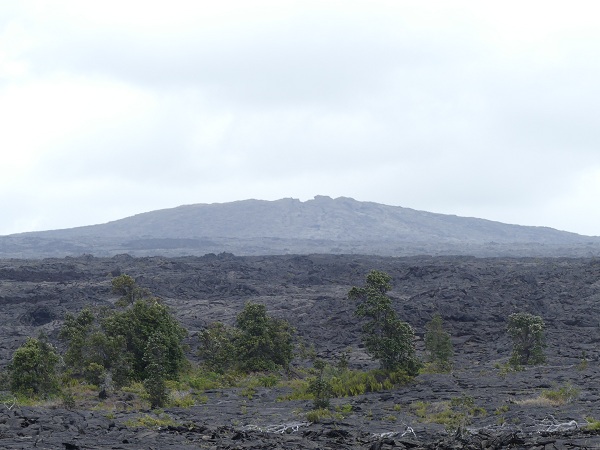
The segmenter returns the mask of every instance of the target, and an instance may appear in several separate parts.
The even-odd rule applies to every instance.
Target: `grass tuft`
[[[322,408],[324,409],[315,409],[308,412],[307,411],[306,418],[307,420],[312,423],[317,423],[321,421],[323,419],[329,418],[333,418],[333,414],[330,410],[326,409]]]
[[[168,426],[178,426],[179,424],[172,419],[168,414],[164,413],[160,413],[156,416],[152,416],[148,414],[141,415],[133,419],[124,422],[124,425],[131,428],[146,428],[159,429],[164,428]]]

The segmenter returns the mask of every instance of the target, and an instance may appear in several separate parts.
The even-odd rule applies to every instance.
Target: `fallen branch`
[[[417,437],[412,427],[408,426],[407,425],[404,432],[387,432],[374,434],[374,436],[385,439],[385,438],[402,437],[403,437],[408,434],[412,434],[416,440]]]
[[[269,425],[265,427],[260,427],[256,425],[247,425],[242,428],[245,431],[256,431],[269,433],[280,434],[299,431],[299,428],[308,426],[311,424],[308,422],[293,422],[289,423],[272,425]]]
[[[574,420],[567,422],[558,422],[552,415],[547,418],[542,420],[540,424],[537,431],[540,433],[551,433],[568,431],[578,429],[580,425]]]
[[[3,404],[8,410],[12,410],[13,407],[17,405],[17,401],[16,397],[13,396],[13,397],[9,399],[3,400]],[[9,405],[10,403],[10,407]]]

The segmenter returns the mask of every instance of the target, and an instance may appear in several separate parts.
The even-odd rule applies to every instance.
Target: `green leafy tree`
[[[90,308],[85,308],[76,316],[70,313],[67,313],[62,327],[59,333],[59,338],[67,341],[68,347],[64,357],[65,362],[68,367],[75,368],[82,367],[85,363],[86,358],[85,354],[87,350],[88,344],[87,340],[89,335],[92,331],[96,318]]]
[[[373,270],[367,275],[365,287],[353,287],[348,294],[349,299],[359,302],[355,312],[356,317],[369,319],[363,326],[363,341],[368,352],[380,361],[383,370],[393,371],[401,369],[412,375],[417,374],[420,364],[416,356],[414,344],[414,331],[410,325],[398,319],[396,314],[392,307],[391,298],[385,294],[391,289],[391,277],[384,272]]]
[[[84,308],[78,315],[67,314],[62,328],[59,333],[59,338],[67,342],[68,346],[64,359],[66,366],[74,376],[83,376],[90,384],[100,385],[105,383],[110,378],[118,388],[126,383],[131,374],[131,361],[126,351],[125,340],[122,336],[108,335],[101,326],[98,316],[88,308]]]
[[[31,396],[42,396],[55,394],[59,392],[60,388],[57,373],[57,368],[60,360],[59,356],[52,345],[48,343],[42,335],[39,339],[33,338],[28,338],[26,342],[14,352],[9,368],[10,372],[10,384],[11,390],[15,393]]]
[[[150,295],[148,291],[139,287],[134,278],[126,274],[124,274],[116,277],[111,281],[113,293],[117,294],[121,296],[117,302],[117,306],[124,307],[133,303],[137,300]]]
[[[155,408],[164,406],[168,398],[168,393],[166,385],[167,372],[166,367],[168,363],[168,349],[165,343],[169,340],[160,332],[156,332],[150,336],[146,345],[143,360],[146,365],[146,377],[143,382],[144,387],[148,395],[151,404],[151,408]]]
[[[509,363],[514,366],[543,364],[545,361],[545,356],[544,352],[545,344],[545,338],[544,334],[545,324],[542,318],[528,313],[513,313],[509,317],[507,330],[513,341],[513,350]]]
[[[452,367],[453,348],[450,336],[443,328],[443,321],[441,315],[435,314],[430,322],[426,325],[425,342],[425,346],[428,356],[428,361],[433,364],[438,371],[445,372],[450,371]]]
[[[293,357],[293,334],[292,329],[287,321],[268,316],[265,305],[248,302],[237,317],[236,323],[239,333],[234,340],[237,357],[242,371],[255,371],[272,370],[278,367],[287,368]]]
[[[271,317],[267,314],[265,305],[248,302],[237,317],[235,327],[229,327],[219,322],[211,324],[199,334],[200,342],[199,355],[203,358],[205,366],[210,369],[222,373],[232,369],[239,370],[245,372],[273,370],[279,368],[287,368],[293,357],[294,344],[293,335],[293,330],[287,321]]]
[[[156,298],[148,297],[138,298],[146,295],[145,291],[138,288],[132,277],[121,275],[113,280],[114,290],[123,295],[123,310],[95,314],[89,309],[84,309],[76,316],[68,313],[59,335],[69,345],[65,355],[65,362],[72,374],[84,377],[88,382],[99,385],[103,389],[110,388],[114,382],[115,387],[121,387],[132,381],[141,381],[152,378],[146,355],[148,342],[152,336],[153,345],[165,349],[165,359],[160,363],[166,379],[176,378],[187,363],[182,342],[187,332],[170,313],[167,307]],[[156,339],[163,339],[159,346]],[[133,299],[133,303],[128,302]]]
[[[131,362],[132,371],[131,375],[134,380],[140,381],[150,376],[144,356],[147,344],[151,336],[155,334],[162,340],[162,344],[166,349],[166,357],[164,361],[165,376],[169,379],[176,378],[186,364],[182,341],[187,336],[187,332],[170,313],[167,307],[155,298],[146,298],[141,300],[137,300],[127,309],[121,312],[116,312],[105,318],[102,324],[107,336],[123,339],[125,349]]]
[[[227,326],[221,322],[214,322],[199,333],[200,346],[198,354],[203,360],[204,364],[209,370],[220,373],[224,373],[235,367],[237,360],[235,343],[240,334],[238,329]]]

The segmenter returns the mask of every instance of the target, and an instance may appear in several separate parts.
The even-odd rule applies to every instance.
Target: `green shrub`
[[[64,358],[65,364],[72,376],[82,377],[92,384],[99,386],[104,383],[107,378],[111,378],[115,385],[119,387],[126,384],[131,375],[131,358],[126,350],[125,339],[121,336],[109,335],[102,329],[98,315],[94,314],[89,308],[85,308],[76,316],[68,313],[59,334],[59,338],[65,341],[68,346]]]
[[[334,397],[341,397],[361,395],[370,392],[374,392],[392,389],[394,386],[406,384],[413,378],[401,370],[390,372],[383,370],[373,370],[366,372],[354,370],[342,371],[331,377],[330,381]]]
[[[102,365],[94,362],[90,362],[87,366],[84,371],[84,379],[90,384],[97,386],[101,385],[105,379],[105,367]]]
[[[241,390],[240,395],[245,397],[249,399],[249,400],[253,400],[252,399],[256,393],[256,389],[254,387],[248,386],[244,388]]]
[[[126,275],[122,275],[113,279],[113,291],[122,295],[124,309],[110,313],[105,310],[95,314],[88,308],[84,309],[76,316],[68,313],[58,336],[66,342],[68,347],[64,357],[65,363],[71,374],[83,377],[89,382],[96,385],[114,383],[118,388],[133,381],[139,381],[155,377],[147,368],[148,363],[144,358],[148,341],[156,334],[162,341],[160,345],[165,347],[165,356],[161,366],[165,378],[176,378],[186,366],[187,362],[184,353],[182,341],[187,334],[186,330],[178,323],[159,299],[148,297],[148,293],[137,286],[132,278]]]
[[[286,381],[284,386],[291,388],[292,392],[288,394],[279,396],[277,400],[280,401],[307,400],[314,400],[314,395],[309,392],[309,381],[304,379],[291,379],[293,380]]]
[[[452,431],[465,426],[471,423],[473,417],[481,416],[485,416],[487,413],[485,409],[475,405],[473,399],[467,396],[453,398],[449,401],[438,402],[434,403],[428,403],[421,401],[414,402],[411,406],[414,414],[423,422],[436,423],[444,425],[447,430]]]
[[[332,393],[332,385],[325,377],[324,371],[326,366],[325,362],[319,359],[314,362],[314,366],[317,371],[317,376],[310,380],[308,390],[313,396],[313,408],[317,410],[319,409],[328,408],[330,405],[330,400]]]
[[[188,378],[188,382],[191,387],[199,391],[203,391],[213,389],[227,388],[235,385],[238,379],[237,374],[224,374],[208,371],[197,371]]]
[[[324,419],[329,418],[333,418],[334,414],[329,410],[324,408],[320,409],[314,409],[308,412],[307,411],[306,418],[307,420],[312,423],[317,423]]]
[[[39,339],[33,338],[28,338],[26,342],[14,352],[9,368],[10,374],[10,387],[12,392],[26,396],[44,396],[56,394],[60,391],[59,380],[57,372],[57,368],[59,361],[59,356],[52,345],[48,343],[44,337],[41,335]]]
[[[451,398],[450,401],[450,406],[454,407],[473,408],[474,406],[474,400],[471,396],[463,396]]]
[[[199,334],[200,342],[199,355],[203,360],[205,367],[209,370],[221,373],[232,371],[255,372],[276,370],[282,368],[286,369],[293,358],[293,330],[289,325],[287,321],[270,317],[266,311],[266,307],[261,304],[247,303],[236,319],[236,328],[228,327],[221,323],[213,323]]]
[[[513,341],[513,352],[510,360],[510,364],[516,367],[522,365],[533,365],[545,363],[545,356],[543,350],[545,346],[545,338],[544,333],[545,323],[541,317],[526,313],[516,313],[509,316],[507,330]]]
[[[540,395],[544,398],[548,400],[552,403],[556,405],[560,405],[572,402],[574,400],[579,396],[580,390],[570,384],[565,385],[554,389],[543,390]]]
[[[596,431],[600,430],[600,420],[597,420],[591,417],[586,417],[587,426],[586,424],[585,429],[590,430]]]
[[[121,312],[114,313],[103,320],[103,327],[108,336],[120,336],[124,341],[126,350],[130,357],[132,365],[132,379],[140,381],[152,375],[147,370],[147,363],[144,359],[147,343],[152,335],[160,335],[161,345],[165,347],[165,356],[163,368],[166,378],[176,378],[184,368],[187,362],[184,353],[182,341],[186,336],[187,332],[170,313],[167,307],[154,298],[147,298],[140,300],[136,300],[131,307]]]
[[[351,351],[351,348],[349,347],[337,356],[336,360],[337,358],[336,368],[340,370],[347,370],[349,365],[349,359]]]
[[[494,412],[494,414],[499,415],[501,415],[509,411],[510,410],[510,406],[506,404],[503,405],[498,407]]]
[[[374,392],[393,389],[395,386],[407,384],[412,378],[402,371],[391,372],[387,372],[383,370],[373,370],[366,372],[355,370],[346,370],[342,371],[336,370],[328,365],[323,373],[331,387],[331,397],[344,397],[361,395],[370,392]],[[315,396],[310,387],[310,381],[302,380],[294,380],[288,383],[293,389],[292,393],[280,398],[282,400],[306,400],[310,399],[314,400]],[[327,372],[332,369],[332,373]]]
[[[238,316],[236,321],[236,325],[240,332],[235,341],[235,348],[240,370],[248,372],[257,371],[274,370],[278,368],[287,368],[293,357],[293,331],[286,320],[273,318],[267,315],[265,305],[251,303],[249,302]]]
[[[336,406],[336,411],[344,415],[348,415],[348,414],[352,413],[353,409],[352,405],[350,403],[346,403],[341,405]]]
[[[202,359],[205,366],[209,371],[223,373],[231,370],[236,365],[236,353],[235,342],[240,332],[236,328],[228,327],[224,324],[220,322],[215,322],[210,324],[203,330],[199,334],[200,344],[198,354]]]
[[[70,410],[74,408],[76,404],[75,398],[72,391],[70,390],[64,390],[61,394],[61,398],[62,404],[64,408]]]
[[[111,281],[113,293],[121,295],[120,299],[116,302],[117,306],[125,307],[144,297],[150,295],[147,291],[139,287],[136,283],[133,277],[123,274],[116,277]]]
[[[413,403],[412,402],[411,407],[416,416],[420,418],[425,418],[427,413],[428,405],[428,404],[423,401],[417,401]]]
[[[276,386],[278,383],[280,379],[277,375],[269,374],[271,375],[263,375],[258,377],[258,381],[260,386],[267,388],[271,388]]]
[[[426,326],[425,341],[425,348],[427,352],[429,362],[438,372],[449,372],[452,368],[453,349],[450,336],[443,328],[443,321],[440,315],[436,314]]]
[[[176,391],[171,391],[168,398],[167,405],[173,407],[189,408],[197,404],[202,403],[206,403],[207,399],[205,396],[195,397],[190,393],[183,393]]]
[[[519,365],[514,365],[509,362],[510,363],[503,364],[497,363],[493,366],[498,370],[498,375],[502,378],[506,378],[509,374],[521,371],[523,370],[523,367]]]
[[[144,387],[147,393],[152,408],[162,407],[166,404],[168,397],[168,393],[166,384],[167,370],[166,368],[168,356],[168,350],[165,337],[159,330],[149,337],[144,354],[143,360],[146,365],[146,371],[147,375],[143,382]]]

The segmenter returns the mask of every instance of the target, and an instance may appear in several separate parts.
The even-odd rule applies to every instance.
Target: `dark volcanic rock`
[[[326,255],[246,257],[225,254],[178,258],[135,258],[125,255],[108,258],[88,257],[40,260],[0,260],[0,358],[5,366],[14,350],[28,337],[44,331],[54,342],[65,312],[75,312],[87,305],[110,306],[116,299],[109,281],[118,274],[127,273],[167,303],[190,333],[191,358],[198,343],[194,334],[216,319],[231,323],[247,301],[264,303],[271,314],[289,320],[305,343],[314,344],[319,355],[332,359],[351,346],[350,363],[351,367],[375,367],[362,348],[359,323],[353,314],[354,306],[345,296],[352,285],[361,285],[370,269],[387,271],[395,281],[391,294],[398,315],[414,327],[418,335],[417,348],[422,353],[425,324],[439,311],[452,338],[455,350],[455,370],[450,374],[422,374],[411,384],[388,392],[334,400],[336,407],[351,404],[352,413],[320,424],[306,425],[304,414],[310,407],[310,401],[277,402],[281,389],[260,389],[251,400],[234,391],[207,392],[208,403],[188,409],[165,410],[178,425],[160,429],[134,429],[124,424],[136,414],[120,410],[108,412],[0,406],[0,448],[332,448],[543,448],[600,445],[598,436],[583,429],[586,417],[600,418],[599,364],[600,318],[600,262],[596,259],[482,259],[470,257],[427,257],[391,258],[350,255]],[[501,368],[511,353],[505,329],[507,316],[520,310],[543,316],[547,324],[548,364],[518,372],[507,372]],[[416,414],[415,402],[425,402],[433,408],[465,395],[486,412],[471,419],[459,434],[448,434],[443,425],[429,422]],[[579,391],[577,397],[565,405],[554,405],[539,399],[542,391],[571,385]]]
[[[117,299],[111,292],[110,280],[118,274],[127,273],[135,277],[138,283],[163,299],[192,334],[214,320],[232,321],[247,301],[264,302],[273,314],[290,320],[302,337],[313,342],[322,351],[339,351],[350,345],[356,349],[360,343],[360,326],[353,314],[354,306],[345,298],[349,287],[363,283],[366,273],[374,268],[390,273],[395,281],[392,295],[398,314],[422,335],[425,323],[437,312],[442,315],[462,355],[478,354],[482,360],[508,357],[509,347],[505,332],[505,320],[512,312],[525,311],[542,316],[548,325],[548,341],[562,344],[549,347],[549,354],[578,360],[584,350],[590,360],[600,356],[595,345],[600,339],[600,263],[595,259],[482,259],[466,257],[429,257],[395,258],[331,255],[257,257],[240,257],[224,254],[169,259],[161,257],[132,258],[125,255],[108,258],[87,257],[46,260],[0,260],[0,301],[3,306],[1,323],[3,336],[25,336],[43,330],[51,332],[57,327],[67,311],[77,311],[87,305],[109,305]],[[14,349],[12,344],[4,342],[4,348]],[[0,353],[5,362],[9,355]]]

